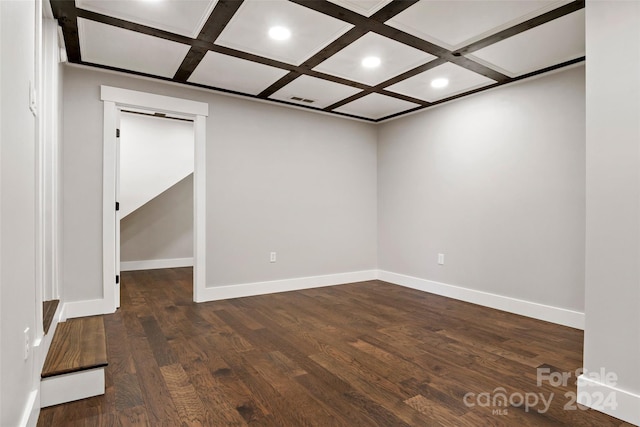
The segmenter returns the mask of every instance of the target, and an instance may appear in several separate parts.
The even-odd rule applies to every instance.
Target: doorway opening
[[[192,119],[175,115],[132,109],[120,109],[120,131],[117,143],[117,177],[116,200],[120,207],[117,211],[116,238],[116,262],[116,270],[121,272],[164,268],[193,267],[193,211],[194,130],[194,123]]]
[[[193,258],[193,300],[199,302],[206,286],[205,277],[205,160],[206,120],[208,114],[208,104],[194,101],[105,86],[101,86],[101,98],[104,104],[103,189],[103,288],[102,313],[113,313],[120,303],[120,243],[119,216],[120,203],[118,199],[119,177],[118,146],[121,142],[120,137],[120,121],[123,110],[169,116],[188,121],[193,123]]]

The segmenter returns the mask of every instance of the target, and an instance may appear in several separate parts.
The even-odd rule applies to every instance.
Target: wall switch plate
[[[444,257],[445,255],[443,253],[439,253],[438,256],[438,261],[437,261],[439,265],[444,265],[445,262]]]
[[[270,255],[270,261],[271,263],[275,263],[277,259],[277,255],[276,252],[271,252]]]
[[[24,346],[23,357],[25,361],[29,358],[30,350],[30,345],[29,328],[27,327],[24,331]]]

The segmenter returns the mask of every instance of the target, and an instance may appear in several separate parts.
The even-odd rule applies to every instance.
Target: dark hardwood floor
[[[116,314],[104,316],[107,338],[106,395],[41,410],[38,426],[348,426],[624,426],[629,425],[590,409],[571,409],[576,377],[572,374],[566,386],[553,387],[547,380],[537,386],[537,368],[572,373],[581,366],[583,332],[376,281],[200,304],[191,302],[191,269],[170,269],[122,273],[122,306]],[[500,392],[512,403],[507,406],[498,406]]]

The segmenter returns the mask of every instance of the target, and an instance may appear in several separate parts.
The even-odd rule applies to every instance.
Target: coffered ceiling
[[[68,59],[73,63],[114,70],[338,114],[375,122],[433,106],[456,98],[584,61],[584,1],[538,0],[139,0],[50,0],[54,15],[62,28]]]

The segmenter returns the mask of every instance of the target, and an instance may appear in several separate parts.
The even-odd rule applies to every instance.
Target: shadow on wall
[[[194,214],[193,173],[183,179],[121,220],[121,262],[133,261],[161,260],[193,257],[193,218]]]

